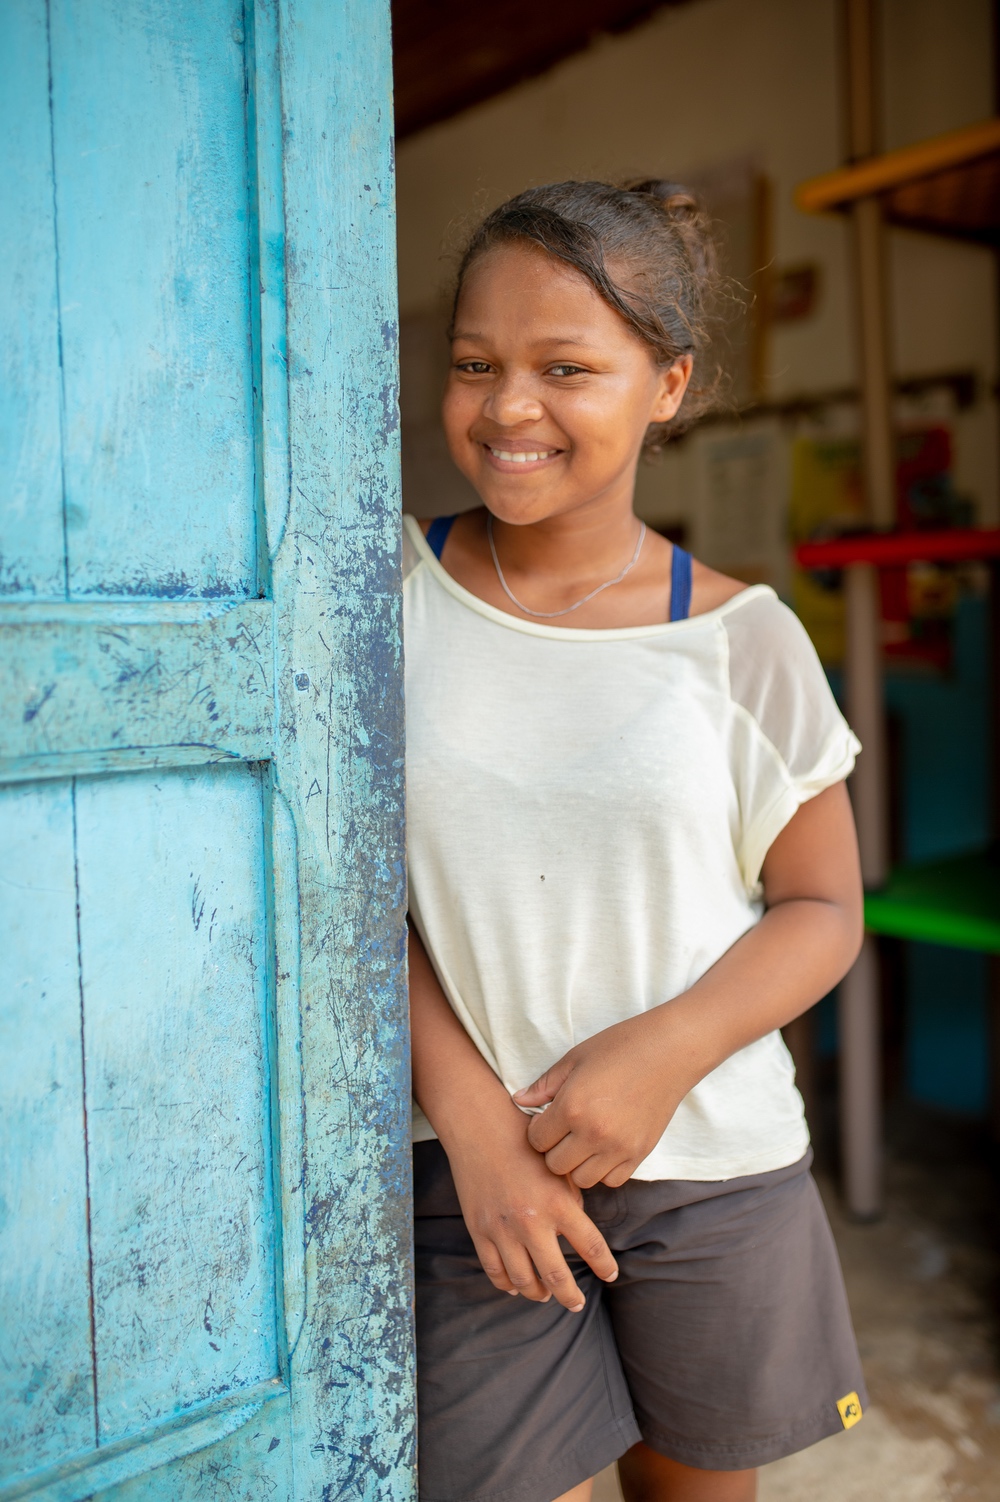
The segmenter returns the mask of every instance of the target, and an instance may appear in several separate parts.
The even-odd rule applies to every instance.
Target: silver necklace
[[[645,522],[640,522],[640,532],[633,556],[630,561],[616,577],[603,583],[570,606],[560,610],[549,612],[543,612],[530,609],[517,599],[508,585],[501,568],[494,542],[492,514],[487,515],[487,533],[490,550],[500,584],[508,598],[524,613],[535,618],[549,619],[563,616],[576,610],[606,589],[622,581],[638,561],[647,530]]]

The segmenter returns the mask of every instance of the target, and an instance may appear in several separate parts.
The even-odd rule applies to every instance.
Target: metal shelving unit
[[[841,1126],[845,1200],[856,1218],[875,1218],[882,1209],[879,974],[875,934],[969,947],[1000,955],[1000,866],[993,852],[977,852],[957,860],[891,871],[888,852],[888,794],[880,632],[878,569],[914,561],[986,559],[992,563],[996,615],[1000,529],[899,533],[895,525],[894,433],[886,313],[883,229],[886,223],[1000,249],[1000,119],[992,119],[896,151],[877,153],[872,0],[844,0],[848,59],[850,164],[799,185],[795,202],[806,213],[841,213],[851,220],[864,433],[864,476],[871,531],[858,536],[800,545],[796,556],[803,567],[844,568],[847,621],[845,688],[848,715],[865,748],[852,782],[866,892],[866,941],[859,960],[841,986]]]

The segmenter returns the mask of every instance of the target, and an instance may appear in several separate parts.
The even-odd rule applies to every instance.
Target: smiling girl
[[[846,779],[857,750],[803,629],[767,586],[744,588],[647,530],[632,508],[638,458],[694,417],[709,385],[700,369],[713,268],[703,221],[689,195],[667,183],[566,183],[527,191],[493,212],[473,235],[459,272],[443,418],[451,455],[484,504],[454,519],[404,523],[420,1471],[423,1502],[588,1502],[593,1475],[616,1459],[626,1502],[751,1502],[758,1467],[854,1423],[864,1389],[833,1241],[811,1177],[807,1126],[779,1029],[831,990],[860,947],[863,901]]]

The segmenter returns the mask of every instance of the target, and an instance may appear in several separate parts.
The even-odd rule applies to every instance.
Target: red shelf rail
[[[939,531],[882,533],[869,533],[823,541],[800,543],[795,549],[795,557],[800,566],[811,569],[842,568],[853,564],[868,563],[883,567],[901,566],[911,562],[967,561],[1000,558],[1000,528],[957,528]]]

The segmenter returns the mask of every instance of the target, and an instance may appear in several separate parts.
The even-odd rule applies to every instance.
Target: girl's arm
[[[409,934],[409,971],[414,1095],[433,1126],[447,1154],[466,1224],[486,1273],[497,1288],[543,1302],[553,1295],[568,1308],[578,1312],[585,1302],[560,1249],[557,1238],[563,1235],[600,1278],[612,1281],[618,1268],[601,1233],[583,1210],[581,1193],[565,1178],[554,1175],[527,1140],[528,1117],[518,1109],[457,1018],[442,989],[420,939],[411,924]]]
[[[802,805],[769,850],[762,873],[767,909],[761,921],[745,935],[688,991],[658,1007],[605,1030],[576,1047],[514,1099],[527,1107],[552,1103],[531,1121],[527,1138],[555,1174],[567,1175],[580,1187],[623,1184],[657,1143],[683,1097],[704,1077],[735,1052],[795,1018],[826,994],[846,973],[859,952],[863,931],[863,896],[855,828],[846,786],[841,782]]]

